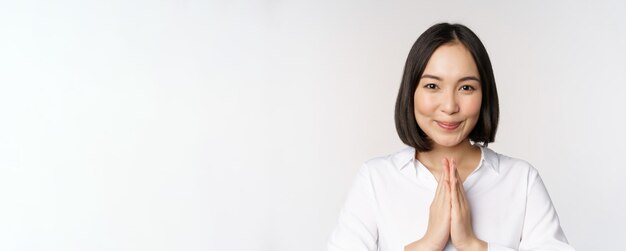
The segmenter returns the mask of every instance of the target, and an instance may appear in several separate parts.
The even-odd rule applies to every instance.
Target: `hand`
[[[471,217],[469,205],[466,198],[461,180],[457,170],[455,161],[445,158],[441,161],[443,165],[441,177],[438,181],[437,187],[433,201],[430,208],[428,227],[424,237],[406,246],[404,251],[415,250],[442,250],[446,245],[450,238],[453,244],[459,251],[470,250],[487,250],[487,243],[479,239],[474,235],[471,223]]]
[[[418,241],[414,244],[415,250],[442,250],[446,245],[449,239],[450,235],[451,200],[450,174],[449,170],[448,159],[442,160],[443,168],[432,203],[431,203],[427,230],[423,238]]]
[[[459,250],[487,250],[487,245],[484,241],[477,239],[473,232],[471,221],[471,215],[469,205],[464,192],[464,188],[457,169],[455,159],[448,162],[450,165],[448,169],[449,170],[451,193],[451,213],[450,232],[452,244]]]

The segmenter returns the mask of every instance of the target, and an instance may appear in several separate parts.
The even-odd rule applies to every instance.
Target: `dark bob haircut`
[[[444,44],[458,42],[464,45],[471,53],[478,69],[482,93],[481,108],[479,118],[475,126],[468,136],[471,141],[486,146],[495,139],[499,116],[499,108],[497,90],[494,76],[488,53],[477,35],[464,25],[458,24],[440,23],[431,27],[421,34],[412,47],[407,58],[402,79],[395,106],[395,126],[400,139],[407,145],[414,147],[418,153],[432,150],[431,142],[429,138],[417,124],[414,111],[414,94],[420,78],[431,56],[438,47]]]

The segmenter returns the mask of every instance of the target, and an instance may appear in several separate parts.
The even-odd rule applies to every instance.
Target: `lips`
[[[453,130],[457,128],[461,123],[462,122],[442,122],[436,121],[439,126],[444,129],[449,130]]]

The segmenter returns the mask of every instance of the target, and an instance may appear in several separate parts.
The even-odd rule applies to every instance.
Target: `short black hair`
[[[494,74],[488,54],[483,44],[475,33],[462,24],[439,23],[432,26],[423,33],[419,37],[413,45],[409,53],[405,64],[404,71],[395,106],[395,126],[400,139],[407,145],[414,147],[418,153],[432,150],[431,142],[428,137],[418,125],[415,118],[414,107],[414,95],[418,83],[431,56],[438,47],[448,43],[459,42],[465,46],[472,55],[478,69],[482,93],[482,98],[479,118],[475,126],[468,136],[473,142],[486,146],[495,140],[499,116],[499,109],[498,98]]]

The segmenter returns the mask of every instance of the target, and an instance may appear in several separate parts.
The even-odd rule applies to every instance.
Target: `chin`
[[[453,147],[458,145],[463,141],[451,140],[435,140],[435,143],[442,146],[447,147]]]

